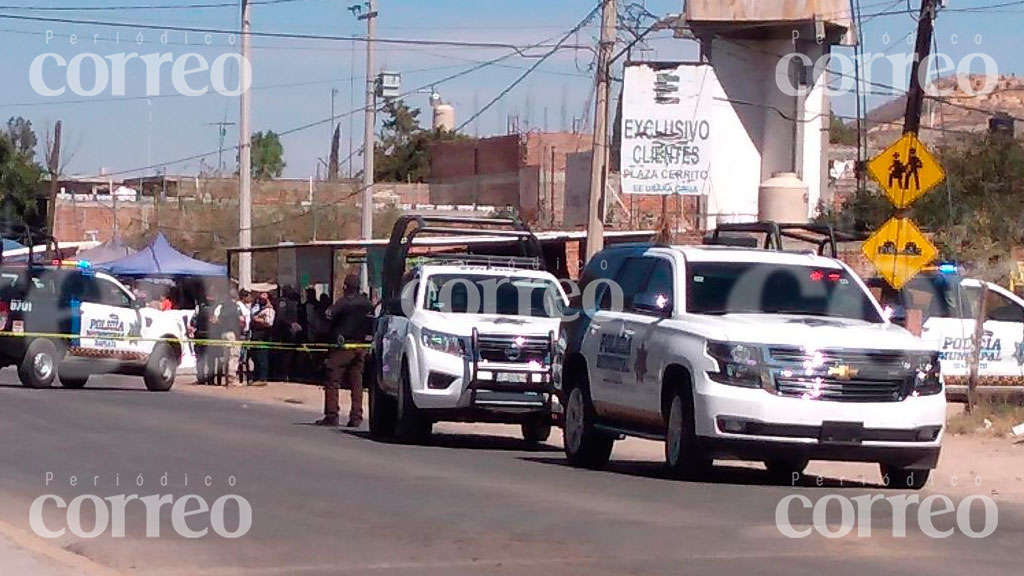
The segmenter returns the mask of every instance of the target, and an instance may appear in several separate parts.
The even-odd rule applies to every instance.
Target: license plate
[[[864,431],[864,425],[860,422],[824,422],[822,425],[819,439],[821,443],[859,444],[863,441]]]
[[[24,321],[17,320],[12,323],[12,333],[24,333]]]
[[[505,383],[526,383],[528,374],[518,373],[497,373],[495,378],[496,382]]]

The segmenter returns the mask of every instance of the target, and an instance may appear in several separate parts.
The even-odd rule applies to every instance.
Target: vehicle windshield
[[[845,318],[877,323],[884,322],[870,294],[862,289],[849,273],[842,269],[757,263],[715,262],[697,262],[689,264],[687,282],[687,309],[690,313],[715,315],[748,313],[761,314],[785,314]]]
[[[559,286],[550,279],[527,277],[462,274],[440,274],[427,277],[425,310],[448,313],[491,314],[545,318],[557,318],[563,313],[565,304]]]

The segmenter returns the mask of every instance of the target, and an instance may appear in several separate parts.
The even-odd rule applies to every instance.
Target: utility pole
[[[47,225],[48,233],[55,242],[56,236],[55,224],[57,196],[59,189],[62,122],[57,120],[55,127],[53,144],[50,152],[50,156],[48,168],[50,175],[50,188],[47,209]],[[52,259],[56,257],[53,251],[53,242],[47,238],[47,244],[50,248],[48,251],[48,258]]]
[[[372,239],[372,235],[374,167],[374,154],[375,148],[374,141],[376,94],[376,86],[374,54],[375,23],[377,15],[377,0],[367,0],[367,12],[358,16],[358,20],[365,20],[367,24],[366,55],[366,85],[365,104],[363,166],[362,220],[361,239],[366,240]],[[365,261],[361,267],[361,289],[365,294],[369,294],[369,270],[368,265]]]
[[[911,68],[903,134],[917,134],[919,131],[925,94],[920,75],[922,63],[926,61],[930,54],[932,43],[936,6],[935,0],[922,0],[918,24],[914,58]]]
[[[597,72],[596,100],[592,158],[586,255],[588,260],[604,247],[604,212],[602,202],[605,192],[607,173],[608,144],[607,139],[608,104],[609,99],[612,52],[615,44],[617,17],[615,0],[603,0],[602,13],[602,25]]]
[[[240,98],[239,145],[239,245],[243,250],[251,246],[251,139],[250,116],[250,93],[247,88],[250,84],[249,78],[251,47],[250,24],[250,0],[242,0],[241,26],[241,62],[239,67],[240,81],[243,91]],[[239,252],[238,284],[240,288],[248,288],[252,283],[252,256],[250,252]]]
[[[111,196],[113,217],[112,218],[112,237],[115,239],[119,238],[118,209],[118,199],[113,183],[113,179],[108,179],[108,191]]]
[[[217,172],[219,177],[223,172],[225,167],[223,160],[224,144],[227,132],[227,127],[237,125],[233,122],[227,122],[226,119],[220,122],[207,123],[207,126],[214,126],[218,127],[219,140],[218,159]]]

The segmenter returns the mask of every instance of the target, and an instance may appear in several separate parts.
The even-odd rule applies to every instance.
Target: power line
[[[175,26],[169,25],[90,20],[70,18],[22,15],[0,13],[0,19],[26,21],[73,24],[124,28],[236,35],[240,31],[233,29],[196,27],[179,25]],[[519,46],[511,43],[423,39],[383,38],[375,38],[374,43],[413,46],[443,46],[465,48],[511,50],[522,57],[531,57],[525,50],[548,48],[553,46],[545,44],[535,44],[527,46]],[[364,36],[343,36],[281,32],[251,31],[248,35],[255,37],[354,42],[367,42]],[[553,49],[590,49],[590,46],[566,45],[562,41]]]
[[[465,121],[458,126],[455,131],[457,132],[461,131],[508,94],[551,56],[560,49],[563,44],[578,31],[587,25],[601,10],[600,4],[592,9],[580,22],[569,31],[545,54],[532,65],[521,75],[495,97],[481,108],[477,110]]]
[[[142,5],[137,4],[96,6],[32,6],[0,5],[0,10],[10,10],[52,12],[90,12],[136,10],[143,10],[147,11],[156,10],[203,9],[226,8],[238,9],[238,1],[232,2],[204,3],[162,5],[158,4]],[[300,2],[308,0],[251,0],[250,5],[267,5],[286,4]]]
[[[519,52],[512,52],[496,58],[482,62],[467,69],[440,79],[429,82],[399,95],[396,99],[402,98],[467,75],[481,69],[516,56]],[[174,160],[131,169],[104,173],[104,177],[138,173],[172,165],[180,164],[201,159],[217,154],[217,149],[210,152],[192,155]],[[367,107],[363,106],[346,112],[277,133],[278,136],[283,136],[306,130],[329,123],[333,120],[345,118],[365,111]],[[545,39],[540,43],[547,43],[552,39]],[[240,147],[235,145],[231,149],[236,150]],[[527,50],[536,46],[528,46]]]

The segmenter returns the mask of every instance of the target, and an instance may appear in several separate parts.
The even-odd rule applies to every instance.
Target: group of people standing
[[[372,304],[368,297],[360,292],[359,276],[350,275],[345,278],[343,296],[332,305],[326,293],[318,298],[314,290],[308,288],[303,302],[296,291],[287,286],[276,301],[269,293],[215,289],[209,290],[197,307],[190,323],[190,335],[194,339],[197,358],[197,384],[209,384],[265,386],[268,380],[323,382],[325,389],[324,418],[315,424],[327,426],[340,426],[339,391],[343,387],[352,391],[352,405],[347,425],[355,428],[362,424],[363,370],[366,353],[366,341],[373,329]],[[302,344],[317,344],[326,348],[305,349]]]

